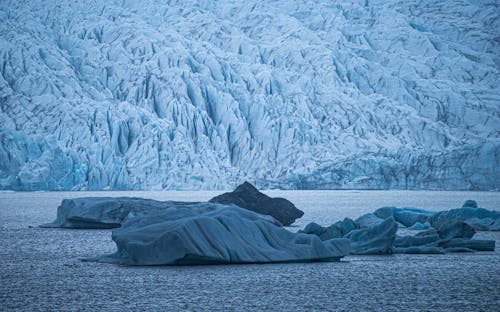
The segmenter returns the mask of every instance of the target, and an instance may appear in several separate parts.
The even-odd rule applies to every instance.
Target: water
[[[472,254],[364,256],[348,256],[342,262],[325,263],[165,267],[130,267],[84,262],[78,259],[113,252],[115,248],[108,230],[77,230],[43,229],[36,226],[54,220],[58,204],[64,198],[88,196],[136,196],[165,200],[201,201],[211,198],[220,192],[76,192],[10,193],[2,192],[0,198],[0,310],[71,310],[88,311],[159,310],[168,311],[245,310],[307,311],[318,310],[370,310],[393,311],[407,310],[492,311],[500,309],[500,252],[480,252]],[[426,192],[402,191],[267,191],[268,195],[288,198],[306,213],[291,230],[295,231],[311,221],[327,225],[345,217],[355,217],[385,205],[413,206],[434,210],[441,210],[459,207],[467,199],[475,199],[483,207],[500,211],[500,192]],[[480,232],[476,237],[496,240],[499,247],[500,232]]]

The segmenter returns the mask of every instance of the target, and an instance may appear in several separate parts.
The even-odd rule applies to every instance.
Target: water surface
[[[246,310],[304,311],[321,310],[378,310],[382,311],[417,310],[477,310],[492,311],[498,309],[500,302],[500,252],[480,252],[472,254],[364,256],[348,256],[342,262],[326,263],[196,266],[172,267],[128,267],[79,261],[79,259],[112,252],[116,249],[109,230],[42,229],[36,226],[55,220],[57,207],[63,198],[90,196],[137,196],[163,200],[203,201],[221,192],[63,192],[11,193],[1,192],[0,198],[0,310],[74,310],[85,311],[162,310],[167,311]],[[499,210],[500,192],[344,191],[267,191],[268,195],[288,198],[306,213],[291,229],[295,231],[312,220],[325,226],[345,217],[355,217],[383,206],[411,206],[434,210],[457,208],[467,199],[475,199],[484,208]],[[500,232],[482,232],[475,235],[479,238],[495,239],[499,247]]]

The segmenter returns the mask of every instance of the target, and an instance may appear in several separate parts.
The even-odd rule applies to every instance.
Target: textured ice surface
[[[495,241],[485,241],[472,239],[476,232],[475,229],[486,231],[495,231],[500,218],[499,212],[478,207],[477,202],[468,199],[461,208],[438,212],[415,208],[382,207],[371,213],[364,214],[354,221],[348,218],[337,222],[327,227],[323,227],[314,222],[307,224],[302,232],[316,235],[322,240],[342,237],[351,240],[351,254],[388,254],[392,253],[431,254],[449,252],[490,251],[495,250]],[[402,236],[396,235],[399,226],[408,230],[420,232]]]
[[[353,230],[343,237],[350,239],[352,249],[351,254],[390,254],[392,253],[393,244],[398,227],[393,218],[387,218],[382,222],[374,226]]]
[[[121,197],[116,198],[108,197],[90,197],[86,198],[64,199],[57,210],[57,217],[55,221],[42,225],[42,227],[79,228],[86,229],[102,229],[119,227],[129,214],[138,216],[160,210],[164,210],[170,207],[178,207],[191,204],[187,202],[176,202],[168,201],[162,202],[149,199]]]
[[[110,230],[85,230],[45,229],[36,226],[52,221],[62,199],[77,197],[119,197],[128,196],[149,198],[161,201],[206,201],[221,192],[74,192],[0,193],[0,309],[8,311],[23,310],[38,311],[71,310],[88,311],[121,311],[128,310],[145,311],[162,310],[219,311],[223,309],[230,311],[310,311],[314,310],[357,311],[427,311],[496,311],[500,297],[500,251],[459,254],[418,255],[398,254],[390,256],[347,256],[339,262],[303,263],[255,265],[231,265],[168,267],[133,267],[84,262],[78,259],[114,252],[116,247],[110,237]],[[474,192],[361,191],[265,191],[269,196],[287,198],[306,214],[295,223],[301,228],[315,219],[321,227],[330,225],[346,216],[352,219],[383,206],[405,206],[422,207],[430,210],[459,208],[465,199],[474,198],[485,208],[498,209],[500,201],[500,192]],[[500,232],[478,232],[473,239],[500,240]]]
[[[291,202],[283,198],[272,198],[258,191],[254,186],[247,182],[244,182],[233,191],[219,195],[209,200],[211,202],[225,204],[234,204],[240,207],[262,214],[271,216],[286,226],[290,225],[297,219],[303,216],[303,212],[295,207]]]
[[[292,262],[325,261],[336,261],[349,254],[350,248],[349,239],[334,239],[322,241],[315,235],[289,232],[273,219],[265,218],[261,215],[239,207],[210,203],[198,203],[189,205],[183,205],[138,216],[129,216],[119,229],[113,230],[112,237],[117,246],[117,252],[111,255],[95,258],[93,261],[133,265],[182,265]]]
[[[56,220],[50,223],[42,225],[42,227],[85,228],[112,228],[119,227],[126,217],[130,214],[137,216],[156,211],[164,210],[171,207],[189,206],[190,202],[157,201],[149,199],[124,197],[117,198],[107,197],[90,197],[86,198],[64,199],[58,208]],[[289,225],[302,216],[303,212],[298,209],[288,200],[281,198],[272,198],[260,192],[246,181],[232,192],[219,195],[209,200],[212,202],[226,204],[235,204],[242,208],[273,217],[284,225]]]
[[[247,178],[261,187],[314,188],[395,188],[500,189],[499,105],[500,99],[498,2],[494,1],[325,1],[308,0],[300,1],[117,1],[5,1],[0,8],[0,188],[17,190],[230,188]]]
[[[475,201],[467,200],[461,208],[452,209],[438,212],[415,208],[407,207],[403,208],[389,207],[384,207],[377,209],[374,213],[367,214],[362,216],[356,220],[359,224],[366,225],[375,224],[388,217],[392,217],[401,225],[407,227],[416,227],[413,229],[424,229],[429,226],[438,227],[449,224],[451,220],[463,221],[477,230],[488,231],[496,231],[500,230],[499,226],[500,222],[500,213],[497,211],[480,208]]]

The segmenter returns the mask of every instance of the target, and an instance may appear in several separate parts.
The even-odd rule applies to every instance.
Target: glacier
[[[351,1],[272,1],[136,1],[20,1],[4,0],[0,10],[0,189],[18,190],[191,189],[229,189],[246,179],[260,188],[306,189],[445,189],[500,190],[500,41],[500,21],[497,1],[377,0]]]
[[[117,251],[113,254],[83,260],[129,265],[177,265],[222,264],[290,262],[337,261],[349,253],[350,245],[347,239],[333,239],[322,242],[317,236],[300,233],[293,233],[283,228],[280,223],[272,219],[264,218],[258,214],[242,208],[214,203],[197,203],[182,207],[174,207],[164,210],[152,212],[141,216],[128,216],[121,227],[112,231],[112,238],[117,246]]]

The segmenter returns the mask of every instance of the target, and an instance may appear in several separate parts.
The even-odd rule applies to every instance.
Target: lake
[[[465,311],[478,310],[491,311],[500,309],[500,232],[478,232],[474,238],[496,239],[497,251],[433,255],[349,256],[340,262],[320,263],[190,266],[174,267],[128,267],[82,261],[78,259],[115,252],[110,230],[41,229],[38,225],[53,221],[56,216],[57,207],[64,198],[95,196],[133,196],[164,200],[203,201],[221,193],[217,191],[197,191],[135,192],[0,192],[0,310],[65,310],[94,311],[153,310],[174,311],[179,310],[202,311],[212,310],[241,311],[267,310],[278,311],[343,311],[373,310],[388,311],[414,310]],[[500,210],[500,192],[370,191],[273,191],[264,192],[269,195],[287,198],[306,214],[288,229],[296,231],[312,221],[326,226],[345,217],[354,218],[383,206],[416,207],[432,210],[443,210],[460,207],[466,199],[475,199],[482,208]]]

